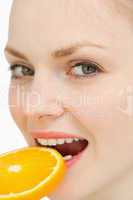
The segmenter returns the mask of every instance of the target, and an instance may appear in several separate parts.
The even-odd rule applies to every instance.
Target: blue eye
[[[21,64],[14,64],[16,65],[11,65],[10,68],[12,74],[12,78],[16,79],[21,78],[25,76],[33,76],[34,74],[34,70],[33,70],[26,66]]]
[[[78,63],[77,63],[71,67],[71,68],[67,74],[71,76],[74,76],[74,78],[89,78],[90,76],[94,76],[98,74],[96,73],[102,72],[102,70],[97,64],[90,62],[80,62]]]

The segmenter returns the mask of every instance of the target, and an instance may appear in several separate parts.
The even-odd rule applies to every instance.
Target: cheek
[[[18,106],[17,103],[18,105],[17,100],[17,96],[16,98],[17,94],[16,96],[17,91],[16,93],[17,90],[14,86],[13,88],[11,84],[9,91],[8,99],[9,107],[11,113],[15,121],[16,121],[17,117]]]
[[[77,101],[77,97],[73,106],[73,113],[75,117],[79,119],[81,123],[86,129],[86,133],[85,137],[87,137],[92,143],[99,157],[105,157],[107,156],[113,159],[113,157],[117,159],[120,157],[122,158],[124,154],[127,159],[129,154],[132,158],[133,144],[133,119],[127,115],[123,111],[122,113],[120,108],[124,108],[126,104],[126,98],[125,94],[121,95],[123,88],[121,87],[118,88],[114,87],[113,89],[109,87],[106,91],[101,89],[100,94],[102,95],[95,95],[100,93],[98,91],[94,93],[88,89],[89,92],[84,93],[84,95],[82,91],[78,96],[82,97],[81,98],[80,105]]]
[[[20,99],[18,95],[16,94],[19,94],[18,90],[16,86],[12,86],[11,84],[9,91],[8,101],[9,103],[9,108],[12,116],[19,128],[22,129],[23,125],[23,114],[22,109],[20,103]]]
[[[84,162],[89,166],[93,166],[95,170],[92,170],[90,178],[94,175],[92,182],[96,183],[95,182],[95,178],[101,176],[101,180],[106,181],[111,178],[118,176],[122,172],[128,169],[133,165],[133,120],[119,111],[119,106],[125,106],[125,96],[119,95],[122,88],[115,88],[113,91],[110,87],[109,90],[107,90],[111,92],[100,91],[101,95],[98,96],[95,94],[100,92],[93,92],[89,90],[84,94],[81,92],[80,96],[89,97],[91,97],[92,101],[90,101],[86,104],[78,104],[80,106],[75,106],[76,104],[73,104],[73,113],[80,122],[81,126],[85,128],[84,135],[89,141],[91,145],[92,150],[90,155],[90,152],[88,148],[88,161]],[[77,98],[75,96],[75,102],[77,102]]]
[[[27,119],[23,111],[24,110],[22,105],[23,101],[23,97],[21,100],[21,94],[19,97],[19,93],[20,95],[21,93],[19,89],[18,91],[16,87],[10,87],[9,92],[9,105],[11,114],[18,127],[21,131],[23,135],[26,140],[26,142],[30,145],[28,146],[33,146],[35,145],[35,141],[32,139],[30,134],[28,134],[27,125]]]

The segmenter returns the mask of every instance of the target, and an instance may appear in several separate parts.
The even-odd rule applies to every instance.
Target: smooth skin
[[[118,13],[110,6],[113,0],[43,0],[15,0],[13,4],[10,21],[9,37],[5,51],[5,54],[11,66],[18,64],[12,71],[12,75],[9,94],[9,104],[11,113],[18,127],[19,127],[30,146],[36,145],[31,131],[41,129],[47,131],[62,131],[84,137],[89,141],[89,145],[80,160],[68,170],[65,180],[50,198],[54,200],[120,200],[133,200],[133,124],[132,95],[127,93],[132,92],[133,78],[133,34],[130,23],[126,17]]]

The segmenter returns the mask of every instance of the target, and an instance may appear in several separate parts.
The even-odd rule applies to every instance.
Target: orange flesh
[[[27,147],[22,149],[21,149],[1,155],[0,158],[0,200],[3,199],[27,199],[31,200],[32,199],[38,199],[47,195],[53,191],[63,179],[65,174],[65,163],[63,157],[57,151],[50,148],[38,147]],[[13,193],[14,197],[15,198],[10,197],[10,193]]]

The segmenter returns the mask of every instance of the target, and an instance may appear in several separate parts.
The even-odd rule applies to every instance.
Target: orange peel
[[[12,200],[10,199],[19,200],[40,200],[41,198],[46,196],[53,192],[63,179],[65,175],[66,169],[65,162],[61,154],[57,151],[55,149],[42,147],[26,147],[0,155],[0,200]]]

